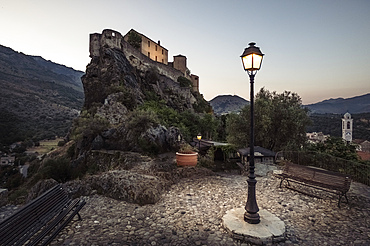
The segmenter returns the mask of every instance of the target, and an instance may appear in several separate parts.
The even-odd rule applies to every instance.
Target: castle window
[[[155,47],[155,51],[157,51],[157,44]]]
[[[164,59],[162,59],[162,63],[164,63]]]
[[[155,56],[155,61],[157,61],[157,56]]]
[[[162,56],[164,53],[163,48],[162,50]]]
[[[347,122],[347,129],[350,129],[350,122]]]
[[[150,41],[148,41],[148,47],[150,47]]]
[[[148,52],[148,56],[150,59],[150,52]]]

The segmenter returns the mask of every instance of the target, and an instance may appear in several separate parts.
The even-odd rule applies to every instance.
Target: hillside
[[[312,124],[307,128],[307,132],[322,132],[331,136],[338,137],[342,137],[342,132],[341,131],[343,114],[311,114],[310,119],[312,120]],[[362,113],[360,114],[352,114],[351,116],[353,119],[353,135],[354,139],[361,139],[370,141],[370,113]]]
[[[311,113],[324,114],[330,113],[337,114],[343,114],[347,112],[352,114],[365,113],[370,113],[370,93],[367,94],[346,99],[342,98],[332,99],[325,100],[321,102],[313,104],[306,105],[304,106],[310,109]]]
[[[236,95],[219,95],[209,101],[214,111],[214,113],[219,115],[226,114],[234,112],[240,112],[240,111],[244,106],[249,104],[250,103],[246,100]]]
[[[1,88],[0,95],[0,144],[9,144],[13,142],[28,139],[38,140],[55,136],[64,136],[68,131],[71,125],[72,119],[76,117],[83,104],[83,89],[81,79],[83,72],[74,70],[74,69],[48,61],[38,56],[30,56],[15,51],[10,48],[0,45],[0,84]]]

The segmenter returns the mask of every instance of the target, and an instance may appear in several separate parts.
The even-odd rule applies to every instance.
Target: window
[[[148,47],[150,47],[150,41],[148,41]]]
[[[157,44],[155,47],[155,51],[157,51]]]
[[[162,59],[162,63],[164,63],[164,59]]]
[[[150,52],[148,52],[148,56],[150,59]]]
[[[350,129],[350,122],[347,122],[347,129]]]
[[[157,56],[155,56],[155,61],[157,61]]]
[[[164,54],[164,50],[162,48],[162,56]]]

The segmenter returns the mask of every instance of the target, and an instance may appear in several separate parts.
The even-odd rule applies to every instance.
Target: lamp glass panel
[[[248,55],[243,57],[242,58],[245,71],[246,70],[252,69],[253,68],[252,65],[253,65],[252,62],[252,55]]]
[[[253,69],[255,69],[259,70],[260,68],[260,67],[262,60],[262,56],[256,54],[252,54],[253,58]]]

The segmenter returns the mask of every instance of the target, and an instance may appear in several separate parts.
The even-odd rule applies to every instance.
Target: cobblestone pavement
[[[246,199],[247,177],[233,174],[222,173],[216,176],[212,176],[184,179],[172,186],[162,196],[161,200],[157,204],[141,206],[96,195],[85,197],[87,203],[80,213],[84,220],[80,221],[75,218],[58,236],[51,245],[250,245],[231,238],[222,225],[222,218],[227,210],[244,206]],[[325,192],[319,192],[320,198],[305,195],[293,190],[279,187],[280,180],[270,174],[266,177],[258,178],[256,195],[259,208],[268,210],[286,223],[286,241],[276,245],[370,245],[370,218],[369,197],[360,196],[353,192],[348,192],[349,204],[342,203],[341,208],[337,207],[337,197]],[[313,194],[318,192],[315,190],[309,190],[304,187],[295,187]],[[365,190],[370,188],[365,185]]]

